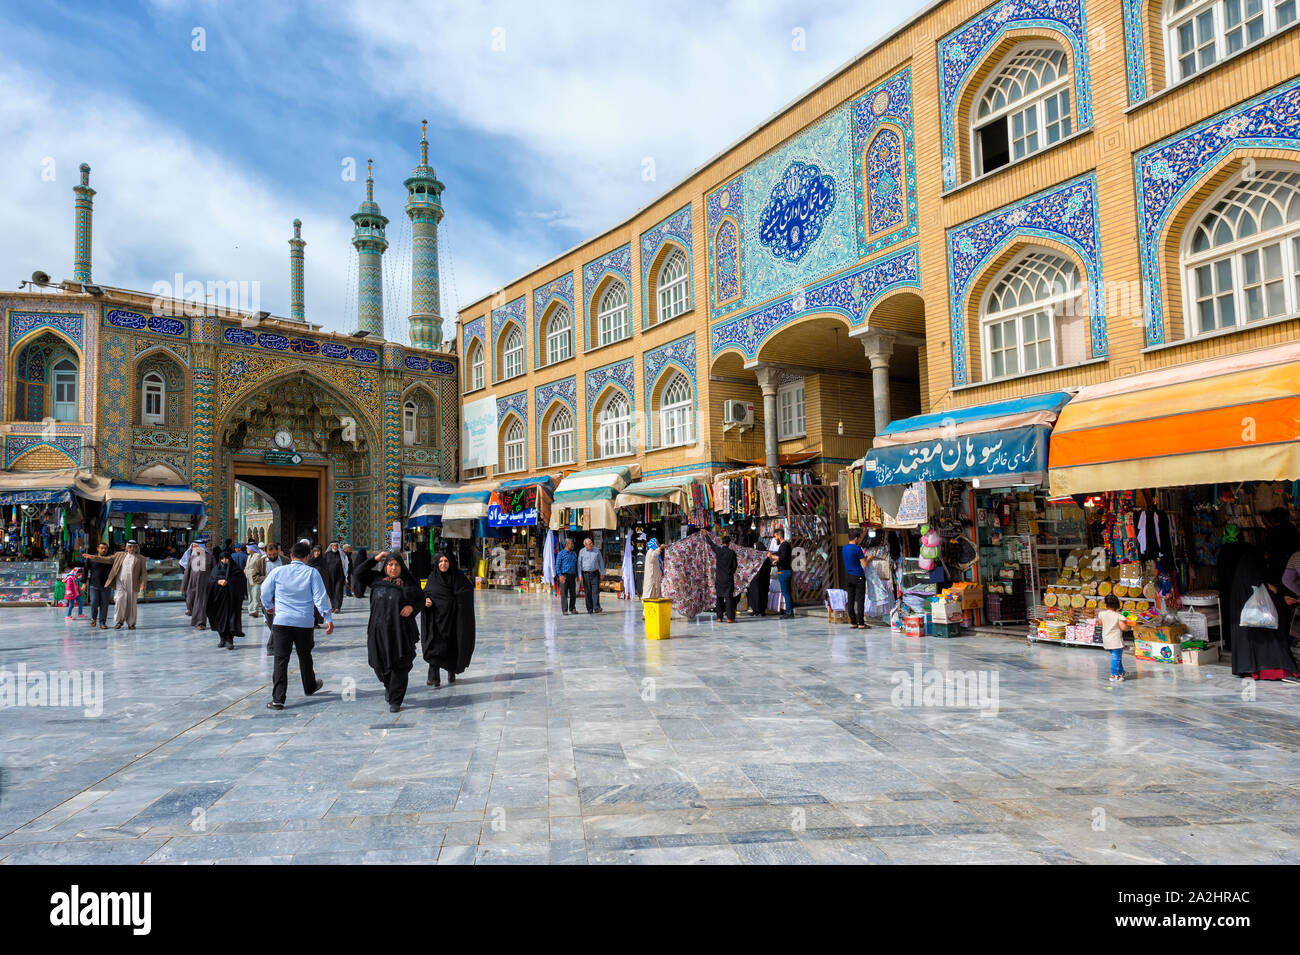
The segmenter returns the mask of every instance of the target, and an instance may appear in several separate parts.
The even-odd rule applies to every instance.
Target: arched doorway
[[[253,489],[273,506],[273,533],[287,546],[297,539],[356,541],[368,547],[383,517],[383,453],[374,422],[328,383],[302,369],[265,383],[232,402],[217,431],[220,453],[222,536],[232,537],[236,531],[236,492],[241,485]]]

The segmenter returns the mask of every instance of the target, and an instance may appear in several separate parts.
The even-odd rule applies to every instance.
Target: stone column
[[[873,399],[875,434],[879,434],[888,426],[892,419],[889,377],[889,362],[895,345],[896,337],[895,333],[887,331],[873,331],[865,334],[859,339],[863,346],[871,368],[873,383]]]
[[[756,370],[757,379],[763,396],[765,452],[765,464],[770,469],[776,469],[779,465],[778,416],[777,395],[780,384],[780,373],[777,367],[769,365],[760,365]]]

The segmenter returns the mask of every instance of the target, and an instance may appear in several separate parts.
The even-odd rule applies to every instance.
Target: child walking
[[[75,568],[70,570],[64,578],[65,590],[65,600],[67,607],[65,618],[66,623],[71,623],[74,600],[77,611],[77,619],[84,619],[85,615],[82,610],[81,591],[80,581],[82,572],[80,568]]]
[[[1124,644],[1123,633],[1132,630],[1132,624],[1120,612],[1120,601],[1115,594],[1107,594],[1104,601],[1105,607],[1098,615],[1102,630],[1103,647],[1111,653],[1111,670],[1110,679],[1112,683],[1125,681],[1126,676],[1122,662],[1122,657]]]

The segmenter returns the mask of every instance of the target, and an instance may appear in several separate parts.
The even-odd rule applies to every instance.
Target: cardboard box
[[[1180,644],[1188,632],[1187,627],[1181,623],[1169,624],[1141,624],[1134,627],[1135,638],[1154,643]]]
[[[1134,651],[1136,659],[1150,662],[1173,663],[1181,662],[1181,644],[1135,638],[1134,643]]]
[[[955,591],[960,594],[962,610],[977,610],[983,606],[984,598],[983,587],[973,584],[965,584],[954,587]]]
[[[1213,646],[1203,649],[1185,649],[1181,651],[1182,664],[1195,666],[1203,664],[1216,663],[1219,658],[1219,651],[1217,646]]]

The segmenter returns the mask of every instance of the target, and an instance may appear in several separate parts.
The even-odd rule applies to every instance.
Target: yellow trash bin
[[[478,577],[485,578],[489,575],[488,571],[489,563],[487,559],[482,559],[478,562],[477,575]]]
[[[671,600],[662,598],[643,599],[643,612],[646,628],[646,638],[652,640],[670,639],[670,626]]]

